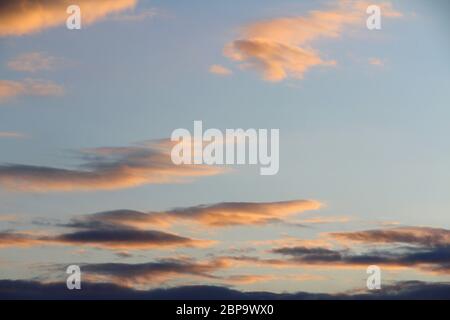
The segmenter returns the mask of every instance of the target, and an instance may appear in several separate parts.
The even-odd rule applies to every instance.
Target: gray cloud
[[[383,286],[381,290],[366,292],[342,293],[333,294],[301,292],[293,293],[251,292],[245,292],[217,286],[187,286],[164,289],[138,290],[109,283],[83,283],[83,290],[67,290],[65,283],[42,283],[34,281],[18,280],[0,280],[0,299],[12,300],[17,299],[44,300],[50,299],[63,300],[92,299],[123,299],[162,300],[331,300],[399,300],[450,299],[450,283],[444,282],[435,282],[405,281]]]
[[[213,175],[223,172],[223,170],[213,166],[203,165],[173,165],[170,156],[170,143],[164,139],[160,141],[139,146],[103,148],[85,150],[82,154],[84,162],[76,169],[59,168],[39,166],[16,164],[8,164],[0,165],[0,187],[20,191],[46,192],[55,191],[73,191],[106,190],[128,188],[148,184],[175,183],[185,182],[195,177]]]

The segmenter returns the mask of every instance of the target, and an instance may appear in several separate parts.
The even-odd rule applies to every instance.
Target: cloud
[[[154,18],[157,14],[158,16],[158,11],[154,9],[149,9],[138,13],[128,14],[122,14],[114,16],[113,15],[110,19],[115,21],[128,22],[137,22],[152,18]]]
[[[48,238],[44,241],[72,245],[88,245],[96,247],[100,247],[114,249],[157,249],[163,247],[196,247],[210,245],[211,241],[194,240],[189,238],[183,237],[169,233],[153,230],[118,229],[101,229],[97,230],[91,230],[79,231],[63,234],[52,238]]]
[[[0,2],[0,37],[25,35],[35,33],[51,27],[62,26],[65,22],[69,15],[66,12],[67,7],[74,3],[66,0],[4,0]],[[79,0],[75,3],[80,6],[82,17],[82,26],[89,25],[104,18],[108,15],[114,13],[118,13],[125,10],[134,8],[139,0],[98,0],[94,1],[88,0]]]
[[[205,247],[214,243],[214,241],[193,239],[166,232],[150,229],[138,229],[131,224],[113,219],[120,217],[112,215],[112,219],[97,220],[93,219],[75,219],[71,222],[65,224],[59,223],[52,226],[63,227],[73,229],[69,232],[61,233],[53,235],[45,235],[29,232],[16,232],[8,230],[0,233],[0,248],[58,245],[80,246],[80,245],[98,248],[123,251],[132,250],[157,249],[171,247]],[[37,225],[52,225],[52,223],[38,221]],[[132,217],[134,212],[128,212]]]
[[[82,282],[83,290],[67,290],[66,283],[43,283],[35,281],[19,280],[0,280],[0,299],[15,300],[21,299],[42,300],[110,299],[169,300],[328,300],[332,299],[347,300],[399,300],[450,299],[450,284],[446,282],[434,282],[406,281],[383,285],[382,290],[348,293],[338,293],[334,294],[302,292],[290,293],[256,292],[246,292],[218,286],[187,286],[162,289],[139,290],[110,283],[98,283]]]
[[[125,249],[130,250],[157,249],[171,247],[204,247],[210,245],[212,241],[192,239],[165,232],[153,230],[119,229],[94,229],[92,230],[83,230],[51,236],[44,236],[10,231],[0,232],[0,248],[23,247],[61,245],[79,246],[81,245],[99,248],[117,250],[121,250]]]
[[[57,84],[50,81],[38,79],[26,79],[22,81],[0,80],[0,103],[8,100],[15,97],[20,96],[60,96],[64,94],[64,88],[60,85]]]
[[[332,224],[343,223],[347,223],[352,220],[352,218],[347,216],[331,216],[327,217],[323,216],[315,216],[317,217],[312,217],[299,220],[297,220],[294,222],[288,222],[287,225],[303,227],[306,227],[307,225],[316,224]]]
[[[369,60],[368,61],[370,65],[377,66],[381,67],[384,66],[385,62],[382,59],[378,58],[369,58]]]
[[[110,282],[128,286],[150,286],[160,285],[170,280],[181,277],[190,276],[207,279],[214,279],[219,278],[211,274],[214,272],[227,267],[226,263],[219,260],[215,260],[206,262],[197,262],[190,259],[164,259],[154,262],[133,264],[119,263],[88,264],[81,267],[88,280],[99,282]]]
[[[341,241],[347,241],[367,243],[371,244],[380,243],[388,244],[393,243],[398,243],[431,247],[446,245],[450,245],[450,230],[440,228],[420,227],[395,227],[397,228],[383,229],[378,229],[355,232],[331,233],[329,235],[334,238]]]
[[[0,138],[14,138],[18,139],[25,138],[28,136],[22,133],[16,132],[12,132],[0,131]]]
[[[239,285],[272,280],[274,277],[267,275],[256,275],[252,274],[236,275],[217,275],[216,273],[227,269],[232,266],[231,261],[226,259],[217,258],[205,261],[197,261],[193,259],[184,257],[176,258],[160,259],[153,262],[139,263],[109,263],[89,264],[81,265],[85,279],[91,282],[100,282],[115,283],[122,286],[137,287],[154,287],[158,285],[167,284],[175,280],[182,278],[197,279],[210,282],[221,283],[228,285]]]
[[[224,279],[225,284],[231,284],[244,285],[262,282],[270,281],[274,279],[274,277],[270,275],[234,275],[230,276],[225,278],[227,279]]]
[[[220,258],[246,265],[257,266],[288,267],[310,267],[332,269],[344,269],[365,268],[370,265],[375,264],[387,269],[399,269],[410,268],[424,273],[446,275],[450,274],[450,243],[448,239],[448,230],[431,228],[410,227],[399,230],[389,230],[386,234],[385,230],[375,230],[343,233],[343,235],[330,233],[331,238],[337,238],[340,244],[345,235],[345,247],[338,247],[329,242],[322,244],[323,240],[313,241],[300,239],[296,240],[292,239],[268,242],[254,245],[263,246],[272,244],[272,248],[267,252],[283,258],[277,258],[245,255],[237,256],[224,256]],[[354,245],[354,241],[362,242],[368,246],[360,248]]]
[[[224,55],[232,60],[239,62],[243,68],[255,69],[261,72],[264,79],[268,81],[277,82],[289,77],[301,79],[309,69],[319,66],[334,66],[336,61],[323,59],[318,51],[311,47],[314,42],[320,39],[338,38],[342,36],[345,28],[352,27],[365,26],[365,22],[367,3],[358,1],[339,1],[335,8],[325,11],[310,11],[307,16],[277,18],[253,23],[242,28],[240,38],[226,45],[224,49]],[[390,3],[381,4],[383,16],[393,18],[402,15],[393,9]]]
[[[40,166],[16,164],[8,164],[0,165],[0,187],[18,191],[47,192],[56,192],[102,190],[109,190],[127,188],[150,184],[175,183],[185,182],[195,177],[215,175],[226,171],[217,167],[208,165],[173,165],[170,156],[170,149],[165,141],[137,146],[89,149],[82,152],[83,162],[78,169],[59,168]]]
[[[386,268],[413,268],[425,272],[434,272],[444,274],[450,274],[450,245],[445,247],[429,248],[402,248],[367,251],[362,253],[357,253],[346,250],[333,250],[325,248],[285,247],[274,249],[272,252],[290,257],[290,259],[282,261],[265,261],[260,259],[255,261],[274,265],[287,266],[297,265],[308,266],[319,266],[329,268],[348,268],[359,267],[363,268],[374,264]]]
[[[288,201],[265,203],[246,203],[242,202],[213,204],[182,208],[159,212],[147,213],[129,210],[120,210],[96,213],[75,218],[68,223],[59,223],[55,226],[73,229],[76,231],[49,236],[45,236],[7,231],[0,233],[0,247],[22,247],[42,245],[82,245],[117,250],[132,250],[175,246],[192,247],[202,247],[211,245],[214,241],[192,239],[165,232],[147,229],[156,225],[169,225],[175,222],[187,220],[210,227],[222,227],[234,225],[257,225],[266,224],[291,215],[307,210],[314,210],[320,208],[320,203],[310,200],[295,200]]]
[[[93,225],[100,225],[117,224],[139,228],[145,228],[149,226],[160,225],[166,226],[176,222],[185,221],[197,223],[210,227],[223,227],[239,225],[262,225],[277,221],[302,212],[310,210],[318,210],[322,205],[318,201],[310,200],[294,200],[290,201],[270,202],[262,202],[258,203],[250,202],[225,202],[208,205],[201,205],[190,207],[176,208],[171,210],[155,212],[143,212],[128,210],[118,210],[98,213],[87,215],[73,221],[67,226],[77,227]]]
[[[29,53],[21,54],[8,62],[7,64],[9,68],[16,71],[25,72],[29,72],[33,73],[39,71],[47,71],[52,70],[61,63],[61,59],[51,56],[41,52],[31,52]]]
[[[267,266],[277,268],[294,268],[305,267],[320,268],[328,270],[337,269],[365,269],[367,266],[375,264],[385,269],[401,269],[410,268],[424,273],[444,275],[450,274],[450,247],[410,249],[408,250],[399,248],[387,250],[376,250],[359,253],[353,252],[349,250],[333,249],[318,247],[314,248],[298,247],[282,247],[271,250],[271,252],[287,258],[263,258],[256,256],[236,256],[220,257],[242,265],[254,266]]]
[[[5,232],[0,232],[0,248],[21,247],[29,247],[38,245],[42,244],[42,241],[38,238],[31,235],[27,233],[18,233],[7,231],[3,231]]]
[[[214,74],[223,76],[227,76],[232,74],[232,71],[229,69],[220,65],[213,65],[209,67],[209,72]]]

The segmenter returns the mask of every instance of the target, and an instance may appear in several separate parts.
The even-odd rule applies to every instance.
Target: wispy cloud
[[[56,0],[52,1],[42,0],[23,0],[19,1],[13,0],[4,0],[0,2],[0,37],[25,35],[41,31],[45,29],[64,24],[68,16],[66,12],[67,7],[73,3],[63,0]],[[104,18],[110,14],[115,13],[134,8],[139,0],[98,0],[94,1],[88,0],[79,0],[75,3],[80,6],[82,13],[83,25],[88,25]]]
[[[238,39],[226,45],[224,52],[225,56],[240,63],[242,68],[256,69],[261,72],[265,80],[275,82],[280,81],[288,77],[301,79],[309,69],[319,66],[336,66],[336,61],[322,58],[321,54],[311,46],[319,39],[338,38],[343,35],[345,28],[352,27],[365,26],[366,9],[369,4],[361,1],[339,1],[337,6],[331,9],[322,11],[318,10],[310,11],[307,16],[289,17],[282,17],[254,23],[243,27]],[[393,18],[402,15],[393,9],[391,4],[387,2],[382,4],[383,16]]]
[[[62,86],[50,81],[38,79],[26,79],[22,81],[0,80],[0,103],[8,100],[15,97],[20,96],[60,96],[64,94],[64,90],[63,86]]]
[[[115,21],[132,22],[137,22],[153,18],[158,15],[158,11],[155,9],[148,9],[140,12],[134,13],[122,13],[111,17],[110,19]]]
[[[377,66],[381,67],[385,65],[385,63],[382,59],[373,57],[374,58],[369,58],[368,61],[370,65]]]
[[[19,139],[26,138],[27,136],[26,134],[18,132],[14,132],[0,131],[0,138],[4,138]]]
[[[57,58],[49,55],[42,52],[31,52],[22,54],[8,61],[7,66],[11,69],[16,71],[25,72],[30,72],[32,73],[40,71],[47,71],[52,70],[62,63],[62,59]]]
[[[223,76],[227,76],[232,74],[232,71],[229,69],[223,66],[219,65],[213,65],[209,67],[209,72],[214,74]]]

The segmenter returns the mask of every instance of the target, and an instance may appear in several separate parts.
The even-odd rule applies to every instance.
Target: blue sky
[[[67,30],[55,15],[56,23],[19,35],[14,32],[16,14],[14,6],[0,8],[0,17],[11,18],[11,26],[0,24],[10,34],[0,32],[0,80],[21,83],[27,79],[42,79],[64,89],[64,94],[18,94],[5,96],[0,101],[0,133],[18,133],[23,137],[0,136],[0,218],[0,232],[38,231],[47,235],[68,231],[58,225],[80,215],[123,209],[151,212],[229,202],[271,203],[303,199],[320,201],[322,208],[293,216],[283,223],[206,229],[196,226],[175,224],[168,229],[177,235],[217,241],[211,248],[127,249],[128,258],[117,257],[117,248],[95,248],[88,243],[51,245],[41,244],[24,247],[0,243],[0,265],[4,279],[26,279],[30,276],[59,281],[65,274],[47,267],[62,264],[141,263],[174,256],[202,261],[232,254],[226,250],[236,247],[250,255],[268,259],[273,242],[289,239],[327,241],[326,247],[340,245],[328,240],[324,234],[379,229],[395,232],[407,227],[420,235],[424,228],[433,235],[449,232],[450,149],[448,120],[450,116],[450,83],[448,23],[441,13],[447,5],[444,1],[393,1],[389,10],[402,16],[382,16],[382,30],[367,30],[364,19],[341,26],[338,37],[317,37],[305,44],[299,42],[295,46],[314,50],[322,59],[336,61],[334,66],[308,66],[301,79],[289,73],[278,81],[268,81],[258,67],[245,67],[224,52],[226,45],[244,38],[250,28],[260,22],[272,22],[279,18],[307,17],[311,10],[334,11],[340,3],[336,1],[248,1],[242,2],[180,1],[136,1],[135,9],[128,5],[76,30]],[[83,162],[79,150],[103,147],[129,147],[145,141],[168,138],[177,127],[193,130],[193,120],[202,120],[206,128],[280,128],[280,172],[274,176],[260,176],[257,167],[236,167],[231,173],[197,178],[185,183],[145,184],[108,190],[96,188],[86,191],[46,190],[45,185],[31,191],[12,189],[5,179],[29,179],[26,173],[11,173],[8,166],[21,164],[50,168],[77,168]],[[291,282],[284,277],[298,271],[267,266],[235,265],[217,272],[272,276],[270,280],[226,284],[244,290],[336,292],[354,288],[364,288],[366,274],[363,266],[322,270],[300,264],[298,273],[312,275],[310,279]],[[387,267],[387,281],[419,280],[448,282],[448,272],[433,273],[414,264],[399,270]],[[50,69],[25,72],[10,67],[9,62],[30,52],[54,59]],[[193,283],[210,283],[210,279],[185,276],[164,281],[160,286],[174,286]],[[312,217],[338,220],[327,223],[305,222],[306,228],[288,224]],[[211,65],[219,65],[231,71],[230,76],[208,72]],[[257,241],[273,241],[263,252],[251,252]],[[363,244],[360,252],[386,244],[375,241]],[[355,10],[359,19],[367,14]],[[143,13],[152,13],[142,19],[136,18]]]

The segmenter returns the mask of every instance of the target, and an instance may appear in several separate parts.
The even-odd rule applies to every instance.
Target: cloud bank
[[[301,292],[293,293],[245,292],[217,286],[187,286],[164,289],[138,290],[109,283],[83,283],[83,290],[67,290],[65,283],[41,283],[36,281],[14,280],[0,280],[0,299],[13,300],[21,299],[42,300],[75,300],[84,299],[91,300],[114,299],[165,300],[332,300],[373,300],[377,299],[394,300],[450,299],[450,284],[446,282],[434,282],[407,281],[383,286],[380,291],[332,294]]]

